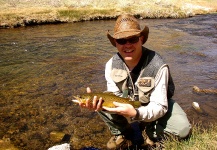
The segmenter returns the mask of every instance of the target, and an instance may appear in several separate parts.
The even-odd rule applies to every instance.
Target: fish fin
[[[104,109],[101,111],[111,114],[117,114],[115,112],[111,112]]]

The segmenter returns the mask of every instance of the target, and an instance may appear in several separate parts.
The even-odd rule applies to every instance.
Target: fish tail
[[[137,108],[141,106],[141,102],[139,101],[132,101],[132,103],[135,109],[136,108]]]

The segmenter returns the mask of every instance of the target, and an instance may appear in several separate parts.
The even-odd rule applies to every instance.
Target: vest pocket
[[[114,68],[111,72],[111,78],[112,78],[114,82],[118,83],[128,78],[126,77],[128,76],[127,71],[120,69],[118,69]]]
[[[153,77],[141,77],[143,78],[139,78],[137,81],[136,85],[138,88],[139,100],[144,103],[148,103],[150,100],[150,94],[154,87],[154,83],[155,81]]]

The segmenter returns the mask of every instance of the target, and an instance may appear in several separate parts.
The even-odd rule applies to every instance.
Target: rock
[[[11,144],[10,139],[4,139],[0,140],[0,150],[18,150],[18,148],[17,148],[13,146],[15,145]]]
[[[192,105],[195,110],[200,113],[202,113],[203,112],[199,105],[200,104],[196,102],[192,102]]]
[[[50,140],[56,143],[59,142],[61,142],[63,138],[65,135],[65,133],[56,131],[52,131],[50,134]]]
[[[217,89],[200,89],[199,87],[195,86],[193,86],[193,91],[197,93],[211,94],[217,94]]]

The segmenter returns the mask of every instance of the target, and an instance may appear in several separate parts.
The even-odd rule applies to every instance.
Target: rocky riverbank
[[[217,13],[217,5],[214,0],[193,0],[195,1],[185,0],[181,1],[175,0],[148,0],[144,2],[135,0],[122,0],[114,1],[106,0],[102,2],[98,0],[89,0],[82,2],[79,0],[75,0],[71,1],[67,0],[52,0],[54,1],[46,0],[33,1],[29,0],[22,0],[22,2],[19,0],[0,0],[0,28],[11,28],[34,25],[43,24],[48,24],[61,23],[83,21],[91,20],[108,19],[112,19],[123,13],[130,13],[136,15],[139,19],[150,18],[181,18],[190,17],[198,14]]]

